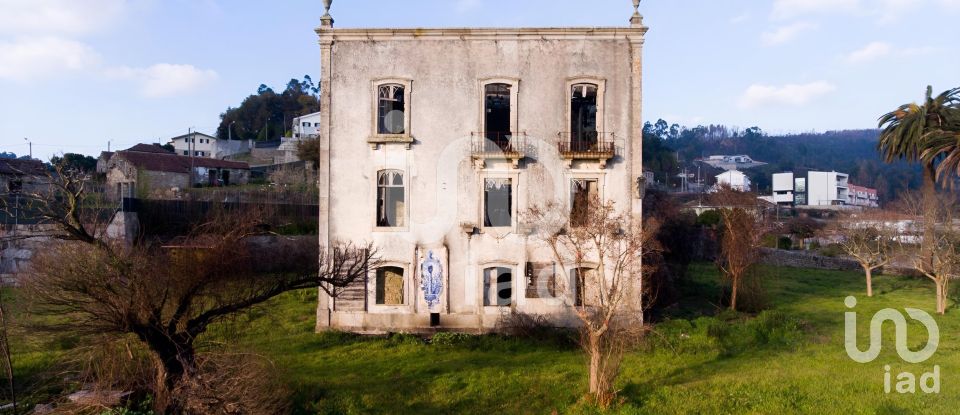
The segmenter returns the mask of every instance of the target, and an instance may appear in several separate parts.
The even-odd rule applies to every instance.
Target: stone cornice
[[[316,30],[322,41],[383,41],[414,40],[625,40],[640,41],[649,28],[646,27],[595,27],[573,28],[433,28],[429,29],[417,28],[388,29],[352,28],[329,28],[321,27]]]

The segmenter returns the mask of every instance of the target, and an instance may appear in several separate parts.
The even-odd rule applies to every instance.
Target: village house
[[[571,308],[589,288],[557,283],[560,266],[543,244],[535,240],[523,218],[527,209],[554,201],[565,209],[577,209],[592,197],[614,202],[617,209],[640,221],[642,200],[642,50],[646,29],[637,11],[626,27],[578,28],[339,29],[328,12],[317,31],[321,47],[320,178],[320,245],[327,246],[334,241],[372,241],[383,265],[370,270],[366,279],[334,299],[321,292],[317,313],[317,329],[335,328],[363,332],[449,330],[492,331],[505,313],[540,314],[559,327],[577,324]],[[593,272],[592,268],[570,269],[570,275]]]
[[[170,139],[170,144],[172,144],[177,155],[221,159],[246,153],[250,153],[253,146],[251,140],[225,140],[201,133],[194,132],[189,134],[176,137]]]
[[[169,197],[173,191],[197,186],[224,186],[247,183],[249,179],[249,167],[247,163],[199,157],[189,157],[175,154],[157,145],[139,144],[127,150],[115,152],[109,159],[106,176],[106,194],[113,200],[128,198],[164,199]]]
[[[29,193],[36,192],[49,183],[47,176],[48,171],[42,162],[38,160],[28,159],[14,159],[0,158],[0,192],[6,194]]]

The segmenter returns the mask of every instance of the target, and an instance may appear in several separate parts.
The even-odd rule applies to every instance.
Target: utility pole
[[[32,158],[32,141],[25,137],[24,140],[28,142],[29,148],[29,156],[31,160]]]
[[[111,140],[108,140],[108,152],[112,151],[111,150]]]
[[[190,156],[190,161],[189,184],[189,188],[193,188],[194,182],[194,163],[195,143],[193,143],[194,140],[192,136],[192,128],[188,128],[188,133],[187,137],[188,143],[188,152]]]

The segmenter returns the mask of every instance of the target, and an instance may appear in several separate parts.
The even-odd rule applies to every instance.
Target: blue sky
[[[45,158],[62,151],[97,155],[111,140],[113,149],[166,139],[192,128],[212,134],[225,107],[235,106],[262,83],[281,89],[290,78],[307,74],[319,79],[319,51],[313,31],[322,13],[321,0],[0,0],[0,128],[0,151],[27,152],[27,138],[34,143],[34,157]],[[960,41],[954,25],[960,14],[960,0],[644,0],[640,6],[649,31],[645,51],[645,119],[663,118],[683,124],[716,123],[746,127],[757,125],[772,133],[874,127],[878,116],[902,103],[921,99],[926,84],[932,84],[937,92],[960,85]],[[335,0],[331,11],[338,27],[623,26],[632,14],[631,0]]]

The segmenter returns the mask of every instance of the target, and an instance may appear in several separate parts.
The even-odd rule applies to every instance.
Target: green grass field
[[[953,413],[960,407],[960,342],[955,335],[960,327],[956,309],[936,318],[941,328],[941,345],[934,357],[923,364],[906,364],[895,354],[892,325],[884,328],[884,350],[875,362],[861,365],[848,358],[843,347],[845,296],[857,295],[862,350],[866,348],[868,320],[880,309],[912,307],[932,312],[934,307],[933,284],[923,280],[889,276],[876,278],[874,299],[865,298],[862,278],[858,273],[766,268],[762,272],[770,310],[749,318],[724,313],[719,316],[698,315],[690,310],[710,310],[720,291],[716,269],[707,264],[694,266],[691,280],[684,287],[684,298],[673,317],[658,324],[646,347],[627,356],[619,383],[622,401],[614,413],[708,413],[862,413],[866,414]],[[398,335],[388,338],[363,338],[341,333],[313,334],[315,298],[309,293],[291,293],[217,328],[207,336],[210,341],[238,343],[240,348],[268,356],[294,392],[294,413],[315,414],[489,413],[508,414],[591,413],[597,412],[581,400],[586,388],[585,357],[574,347],[556,342],[495,337],[451,337],[443,344],[428,344],[411,336]],[[17,372],[26,378],[35,375],[68,352],[69,342],[23,340],[15,344]],[[884,368],[889,363],[895,375],[906,370],[918,375],[939,364],[942,377],[941,394],[884,394]],[[927,342],[921,325],[911,325],[909,344],[915,351]]]

